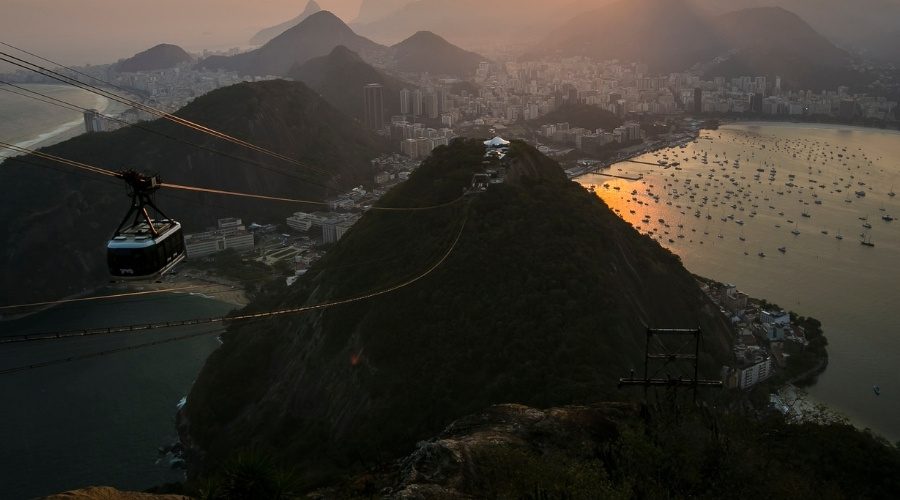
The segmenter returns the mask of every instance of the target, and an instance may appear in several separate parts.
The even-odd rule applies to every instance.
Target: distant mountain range
[[[840,47],[855,51],[874,58],[900,62],[900,1],[896,0],[699,0],[692,0],[699,6],[715,13],[722,13],[733,10],[754,7],[779,6],[797,14],[814,28]]]
[[[242,74],[287,76],[294,70],[312,59],[328,55],[339,45],[354,53],[367,63],[399,72],[427,72],[437,75],[455,75],[464,76],[473,74],[479,62],[485,59],[481,56],[459,48],[434,33],[420,31],[392,47],[383,46],[357,34],[335,15],[327,11],[320,11],[279,35],[258,49],[233,56],[213,56],[200,61],[199,66],[209,69],[222,69],[236,71]],[[310,74],[307,70],[304,77],[309,78]]]
[[[130,58],[122,60],[113,65],[114,70],[120,72],[134,72],[159,70],[172,68],[183,63],[193,61],[193,57],[180,47],[176,45],[166,44],[159,44],[145,51],[139,53]]]
[[[483,56],[460,48],[450,43],[443,38],[429,31],[420,31],[392,47],[392,68],[402,72],[429,73],[437,75],[450,75],[469,76],[474,74],[479,62],[486,60]]]
[[[263,45],[287,30],[299,24],[312,15],[322,10],[315,0],[309,0],[303,12],[294,18],[278,25],[263,29],[254,35],[250,40],[250,44],[255,45]]]
[[[486,2],[475,0],[420,0],[411,2],[379,19],[358,20],[353,27],[361,34],[385,44],[393,44],[407,38],[412,31],[425,30],[444,34],[452,42],[467,46],[481,46],[507,41],[535,40],[536,34],[543,34],[552,27],[580,11],[583,4],[597,5],[598,0],[582,0],[559,3],[545,0],[497,0]]]
[[[322,99],[303,83],[284,80],[234,85],[202,95],[176,114],[299,160],[327,174],[280,161],[210,137],[163,120],[145,122],[142,126],[235,156],[271,166],[267,169],[170,140],[132,126],[114,132],[85,134],[45,149],[49,153],[114,170],[129,168],[159,173],[166,182],[287,197],[323,199],[370,179],[370,159],[388,150],[384,144]],[[0,267],[5,275],[0,288],[0,303],[13,303],[79,294],[106,283],[105,244],[129,205],[123,184],[28,156],[27,161],[50,165],[50,169],[21,163],[15,159],[7,159],[0,169],[0,184],[8,187],[0,212]],[[180,220],[188,233],[202,231],[221,216],[237,216],[249,221],[281,221],[298,207],[268,202],[251,202],[238,198],[168,192],[158,192],[156,202],[167,214]],[[58,245],[47,245],[48,235],[66,244],[62,256]]]
[[[583,55],[599,59],[615,59],[646,62],[652,72],[661,73],[684,70],[696,64],[709,63],[718,57],[727,58],[726,62],[711,68],[710,74],[725,76],[757,75],[780,76],[786,83],[812,89],[831,88],[835,79],[821,80],[822,75],[849,67],[853,58],[814,30],[797,15],[778,7],[746,9],[715,16],[693,7],[691,0],[624,0],[578,16],[556,30],[534,49],[533,54],[557,57]]]
[[[230,70],[249,75],[271,75],[284,76],[294,67],[316,57],[328,55],[335,47],[342,45],[357,53],[364,59],[371,62],[384,61],[389,53],[388,48],[358,35],[340,19],[329,11],[320,11],[310,16],[295,26],[280,34],[258,49],[233,56],[213,56],[200,61],[199,66],[209,69],[219,69]]]
[[[336,108],[349,116],[362,121],[364,105],[363,86],[370,83],[379,83],[384,86],[383,95],[386,117],[400,113],[399,93],[402,88],[413,88],[412,86],[382,72],[364,61],[355,53],[343,46],[338,46],[328,55],[312,59],[290,71],[287,76],[305,83]]]

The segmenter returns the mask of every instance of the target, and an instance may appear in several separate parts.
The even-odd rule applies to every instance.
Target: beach
[[[85,132],[83,114],[76,111],[7,92],[0,92],[0,140],[23,148],[36,149],[49,146],[77,136]],[[127,109],[125,105],[77,88],[65,85],[39,84],[21,84],[20,86],[62,101],[68,102],[78,107],[96,110],[103,114],[116,116]],[[16,155],[7,150],[0,149],[0,159]],[[0,85],[0,87],[24,93],[18,89]]]

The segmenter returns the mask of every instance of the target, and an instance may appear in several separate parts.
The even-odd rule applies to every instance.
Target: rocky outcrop
[[[74,490],[45,497],[45,500],[190,500],[190,497],[179,495],[159,495],[148,493],[121,491],[111,487],[89,487],[84,489]]]
[[[572,406],[541,410],[521,405],[511,404],[493,406],[481,413],[462,418],[451,424],[436,438],[418,443],[415,451],[400,462],[394,485],[388,489],[392,498],[469,498],[473,484],[480,483],[478,473],[486,464],[478,463],[501,449],[505,453],[514,450],[530,453],[571,455],[574,459],[589,460],[596,455],[596,447],[618,438],[618,422],[636,418],[641,413],[638,405],[624,403],[604,403],[591,406]]]

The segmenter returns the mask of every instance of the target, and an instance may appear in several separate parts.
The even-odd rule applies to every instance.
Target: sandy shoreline
[[[152,297],[164,294],[183,294],[192,295],[232,305],[237,309],[244,307],[250,302],[243,287],[239,284],[216,276],[191,277],[183,276],[167,276],[163,282],[113,284],[98,288],[85,293],[76,294],[44,303],[38,303],[21,307],[25,312],[18,313],[13,310],[6,315],[0,310],[0,323],[24,319],[63,304],[81,303],[86,304],[121,297]],[[95,295],[101,290],[105,290],[104,295]]]
[[[79,118],[61,123],[28,139],[17,141],[15,145],[22,148],[38,149],[50,146],[70,139],[85,133],[83,118]],[[103,96],[95,96],[94,108],[102,114],[116,116],[124,111],[124,107]],[[6,158],[19,155],[7,150],[0,150],[0,161]],[[31,87],[59,87],[68,88],[67,86],[57,85],[35,84]]]
[[[218,276],[207,276],[201,277],[189,276],[169,276],[162,283],[144,283],[126,286],[130,292],[155,291],[161,291],[161,293],[186,294],[193,295],[233,305],[238,308],[242,308],[249,304],[249,300],[243,287],[239,284]],[[179,290],[171,290],[174,288]]]

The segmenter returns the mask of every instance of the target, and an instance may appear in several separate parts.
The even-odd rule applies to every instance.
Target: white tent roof
[[[485,147],[495,147],[493,148],[509,146],[510,142],[505,140],[498,136],[490,140],[484,142]]]

